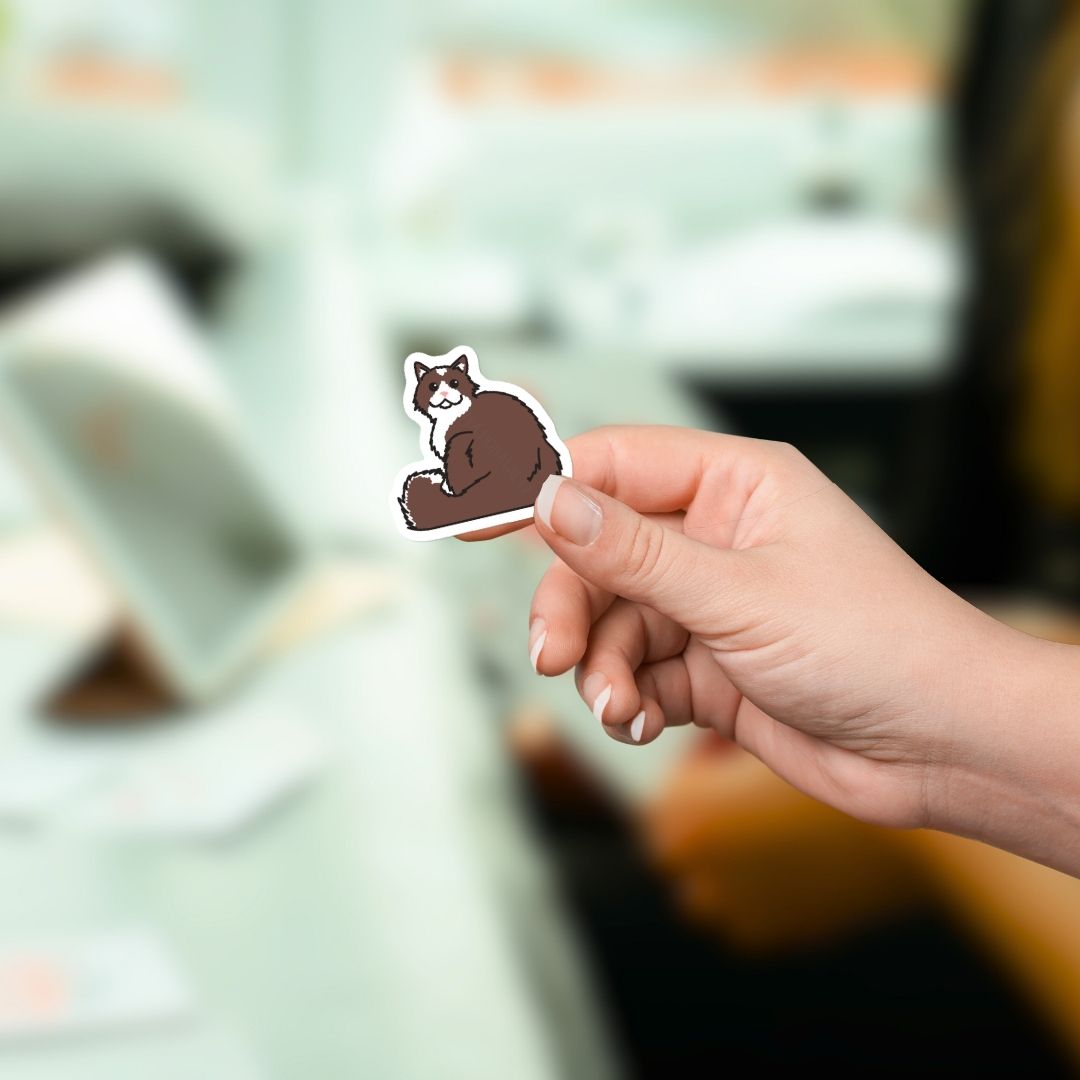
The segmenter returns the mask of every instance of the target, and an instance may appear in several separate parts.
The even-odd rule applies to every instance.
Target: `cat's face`
[[[465,399],[472,399],[479,389],[469,375],[467,356],[460,356],[452,365],[428,368],[417,361],[414,367],[417,383],[413,404],[418,411],[434,419],[445,411],[460,406]]]

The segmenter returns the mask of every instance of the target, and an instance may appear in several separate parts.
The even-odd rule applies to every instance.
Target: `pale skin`
[[[578,690],[613,739],[643,747],[670,726],[691,723],[714,729],[750,752],[796,788],[866,822],[897,827],[927,826],[974,837],[1074,874],[1080,873],[1080,648],[1040,641],[989,618],[928,575],[807,459],[787,445],[681,429],[604,428],[569,441],[575,479],[551,478],[537,501],[536,529],[557,557],[536,589],[530,616],[530,652],[541,675],[556,676],[575,669]]]

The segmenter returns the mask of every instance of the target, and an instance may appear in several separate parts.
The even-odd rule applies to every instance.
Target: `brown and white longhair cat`
[[[546,478],[564,472],[562,456],[530,404],[505,389],[486,389],[473,378],[472,357],[463,351],[449,363],[430,365],[414,359],[412,377],[416,379],[411,408],[431,423],[427,442],[442,468],[415,471],[405,479],[398,501],[408,529],[419,531],[441,529],[530,508]]]

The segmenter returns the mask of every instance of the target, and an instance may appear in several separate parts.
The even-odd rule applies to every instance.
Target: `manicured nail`
[[[546,641],[547,635],[547,626],[545,620],[541,618],[536,618],[530,623],[529,636],[529,657],[533,670],[538,673],[538,661]]]
[[[594,673],[585,680],[583,687],[583,695],[586,701],[592,701],[591,707],[593,714],[599,722],[603,722],[603,712],[610,700],[612,692],[611,684],[602,673]]]
[[[636,744],[640,742],[643,734],[645,717],[645,711],[641,710],[631,721],[628,721],[616,726],[614,730],[618,732],[621,741],[625,741],[629,740]]]
[[[544,482],[535,504],[535,515],[548,527],[564,539],[578,546],[586,546],[595,540],[599,534],[603,518],[601,507],[576,485],[565,477],[552,475]]]

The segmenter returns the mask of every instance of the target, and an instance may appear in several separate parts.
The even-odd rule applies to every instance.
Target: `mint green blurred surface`
[[[461,630],[418,580],[392,610],[300,654],[265,674],[245,695],[254,707],[261,698],[317,727],[330,744],[331,766],[315,783],[236,837],[212,844],[74,836],[56,827],[0,831],[0,938],[17,941],[136,924],[160,930],[194,987],[202,1022],[223,1027],[243,1042],[262,1075],[272,1077],[544,1077],[557,1075],[556,1060],[515,939],[524,934],[549,953],[568,950],[543,868],[532,852],[483,701],[460,665],[449,665],[437,681],[413,678],[412,657],[442,652]],[[145,1031],[87,1039],[83,1057],[76,1042],[13,1053],[0,1046],[0,1075],[71,1076],[71,1062],[80,1061],[79,1079],[131,1076],[128,1059],[154,1064],[144,1075],[165,1076],[179,1039],[194,1064],[203,1052],[208,1070],[221,1048],[182,1028],[155,1039]],[[0,639],[0,682],[9,715],[38,684],[48,644],[9,630]],[[589,1009],[569,956],[565,984]],[[603,1057],[594,1045],[594,1065],[604,1075]]]

